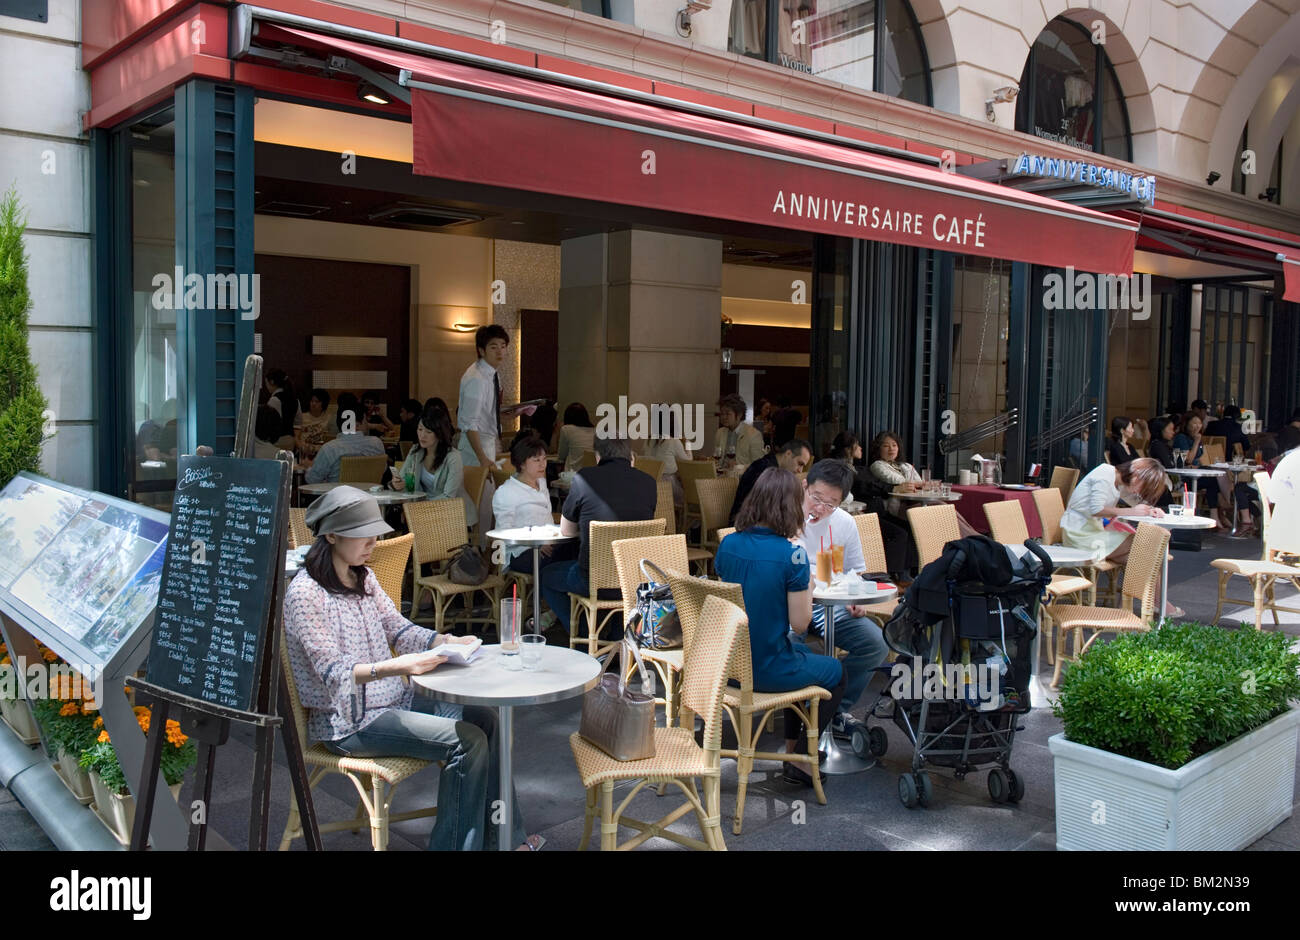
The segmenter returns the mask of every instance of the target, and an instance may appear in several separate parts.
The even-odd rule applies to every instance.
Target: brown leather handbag
[[[579,732],[581,737],[617,761],[635,761],[655,756],[654,731],[655,703],[653,694],[627,689],[623,656],[630,647],[640,673],[643,689],[652,688],[636,644],[626,631],[618,656],[609,656],[605,666],[618,659],[618,675],[602,673],[599,684],[584,694]]]

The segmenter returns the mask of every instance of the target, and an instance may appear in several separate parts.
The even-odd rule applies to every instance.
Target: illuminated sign
[[[1115,169],[1077,160],[1022,153],[1009,173],[1015,175],[1054,178],[1113,191],[1123,194],[1147,205],[1153,205],[1157,180],[1152,176],[1135,175]]]

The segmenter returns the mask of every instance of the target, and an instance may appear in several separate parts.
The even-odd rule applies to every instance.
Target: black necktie
[[[499,380],[499,375],[494,371],[493,383],[494,385],[494,413],[496,425],[496,433],[498,438],[500,438],[501,432],[500,418],[501,400],[501,388]]]

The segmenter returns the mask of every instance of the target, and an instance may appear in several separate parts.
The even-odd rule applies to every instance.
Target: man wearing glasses
[[[828,552],[833,544],[844,546],[844,571],[865,573],[866,564],[854,519],[839,506],[851,489],[854,477],[852,470],[841,460],[825,459],[813,464],[804,483],[804,504],[805,522],[800,542],[811,559],[824,546]],[[866,610],[860,605],[835,607],[835,645],[849,654],[843,662],[845,673],[845,692],[830,726],[835,737],[849,738],[858,722],[849,713],[864,692],[874,669],[885,661],[888,651],[881,628],[866,616]],[[824,638],[825,608],[815,604],[809,633]],[[791,633],[792,642],[803,642],[803,638]]]

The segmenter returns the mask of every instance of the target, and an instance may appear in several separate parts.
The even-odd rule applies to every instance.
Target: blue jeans
[[[497,849],[501,825],[492,823],[493,807],[499,798],[499,751],[496,736],[497,715],[494,709],[473,706],[461,707],[444,703],[425,695],[416,694],[411,711],[395,708],[385,712],[360,731],[335,742],[323,742],[326,748],[342,756],[361,757],[399,756],[446,762],[440,773],[438,789],[438,814],[427,848],[438,851]],[[513,798],[512,846],[524,842],[525,833],[517,796]]]
[[[835,645],[849,654],[843,661],[845,676],[845,691],[839,706],[839,713],[847,714],[862,696],[875,668],[886,662],[888,650],[881,628],[871,619],[851,617],[847,606],[837,606],[835,610]],[[808,633],[824,638],[825,608],[820,605],[814,605],[813,619]]]
[[[554,562],[541,571],[541,591],[544,599],[566,631],[570,628],[570,603],[568,595],[570,592],[585,596],[589,594],[590,587],[587,575],[578,565],[578,561],[574,559]]]

